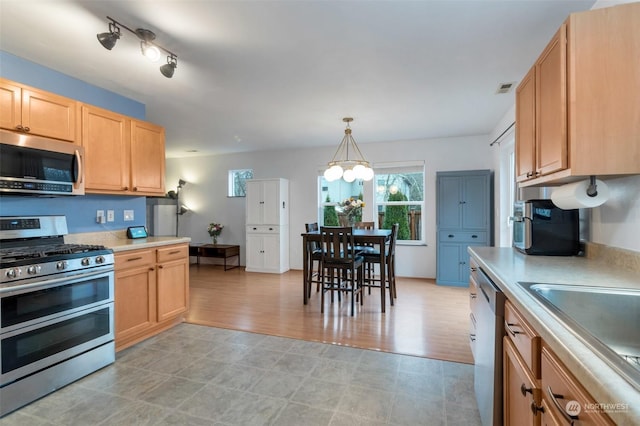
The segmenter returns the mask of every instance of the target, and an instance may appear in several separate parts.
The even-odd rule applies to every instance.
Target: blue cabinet
[[[436,198],[437,208],[437,255],[436,284],[460,286],[467,286],[469,279],[469,256],[466,247],[471,246],[493,245],[493,174],[491,170],[475,170],[471,171],[438,172],[436,180],[437,190]]]

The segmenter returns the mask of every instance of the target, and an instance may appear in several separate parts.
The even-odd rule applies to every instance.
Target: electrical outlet
[[[105,211],[103,210],[97,210],[96,213],[96,223],[103,224],[106,222],[105,217]]]
[[[134,210],[124,210],[124,221],[134,221]]]
[[[107,222],[114,222],[114,210],[107,210]]]

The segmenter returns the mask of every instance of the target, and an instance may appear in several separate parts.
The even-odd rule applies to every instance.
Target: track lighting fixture
[[[98,42],[109,51],[113,48],[120,37],[120,28],[123,28],[135,35],[140,39],[141,53],[146,57],[152,61],[156,61],[160,58],[161,50],[167,53],[167,64],[162,65],[160,68],[162,75],[171,79],[177,67],[177,55],[154,42],[156,35],[151,30],[140,28],[133,30],[111,18],[112,17],[106,16],[109,21],[109,32],[101,33],[97,34]]]

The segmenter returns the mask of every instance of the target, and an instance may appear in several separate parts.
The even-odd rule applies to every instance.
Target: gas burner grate
[[[45,245],[25,247],[17,247],[0,250],[0,259],[4,262],[29,259],[43,259],[52,256],[91,252],[106,249],[103,245],[70,244],[57,244],[55,245]]]

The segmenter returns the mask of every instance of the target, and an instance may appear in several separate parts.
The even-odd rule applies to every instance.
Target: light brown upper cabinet
[[[520,186],[550,185],[580,180],[590,175],[613,176],[640,174],[640,80],[640,40],[640,3],[630,3],[611,7],[571,14],[550,42],[518,87],[516,94],[516,173]]]
[[[73,142],[76,141],[78,118],[78,105],[77,101],[20,84],[4,79],[0,79],[0,127],[11,130]]]
[[[154,124],[140,121],[106,110],[88,105],[82,105],[82,145],[85,149],[86,179],[85,189],[87,193],[117,194],[124,195],[164,195],[165,151],[164,141],[165,137],[164,129]]]

